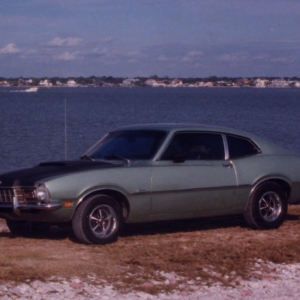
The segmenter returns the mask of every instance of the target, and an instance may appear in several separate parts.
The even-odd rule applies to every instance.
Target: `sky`
[[[300,0],[294,0],[76,0],[0,0],[0,77],[71,77],[108,76],[133,78],[137,76],[202,77],[214,76],[223,77],[287,77],[300,76]]]

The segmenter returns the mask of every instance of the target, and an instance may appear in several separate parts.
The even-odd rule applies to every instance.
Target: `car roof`
[[[212,132],[227,133],[235,135],[240,135],[245,137],[249,137],[250,138],[255,136],[251,134],[240,130],[238,130],[224,127],[220,126],[216,126],[203,124],[177,123],[154,123],[150,124],[142,124],[130,125],[122,127],[117,128],[112,131],[129,130],[152,130],[175,131],[207,131]]]
[[[262,149],[264,154],[292,154],[293,152],[282,148],[269,141],[258,136],[244,131],[220,126],[216,126],[203,124],[175,123],[153,123],[149,124],[142,124],[130,125],[117,128],[111,132],[126,130],[159,130],[166,131],[172,134],[179,131],[201,131],[221,133],[239,136],[250,139],[261,149]]]

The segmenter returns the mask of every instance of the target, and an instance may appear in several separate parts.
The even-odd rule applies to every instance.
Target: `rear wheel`
[[[249,226],[253,228],[267,229],[270,228],[278,228],[282,224],[286,217],[287,211],[287,197],[283,189],[277,184],[273,182],[267,182],[258,186],[250,196],[246,210],[244,214],[245,219]]]
[[[105,244],[113,242],[117,239],[123,224],[123,219],[120,205],[112,198],[105,195],[98,195],[90,198],[85,201],[79,206],[74,215],[72,222],[73,231],[80,242],[88,244]]]

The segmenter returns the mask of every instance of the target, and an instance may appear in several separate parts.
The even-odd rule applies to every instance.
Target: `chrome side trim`
[[[237,185],[233,185],[231,186],[224,186],[214,187],[196,188],[185,189],[171,190],[164,190],[152,191],[151,195],[157,194],[174,193],[178,193],[185,192],[183,193],[190,192],[204,191],[217,190],[232,189],[236,189],[237,187]],[[135,193],[131,194],[134,195]]]

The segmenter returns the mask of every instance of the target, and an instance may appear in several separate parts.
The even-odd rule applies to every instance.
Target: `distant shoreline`
[[[107,76],[98,77],[92,76],[93,77],[61,78],[57,77],[49,78],[6,78],[0,77],[0,87],[23,88],[29,88],[36,87],[40,88],[61,87],[130,87],[152,87],[171,88],[184,87],[193,88],[206,87],[210,88],[215,87],[228,87],[235,88],[239,87],[270,88],[300,88],[300,78],[296,77],[288,78],[268,77],[237,78],[221,77],[213,76],[206,78],[173,78],[165,77],[161,78],[157,76],[145,77],[126,78]]]
[[[300,89],[300,87],[278,87],[268,86],[264,87],[248,86],[213,86],[209,87],[205,86],[193,87],[185,86],[171,87],[149,86],[131,86],[129,87],[125,86],[121,86],[115,85],[117,86],[76,86],[72,87],[66,86],[52,86],[48,87],[40,86],[0,86],[0,89],[27,89],[31,88],[46,89],[64,89],[69,88],[67,89],[84,88],[137,88],[145,88],[166,89],[187,89],[185,88],[192,89],[216,89],[214,88],[222,89],[220,88],[229,89],[242,89],[240,88],[249,89]]]

